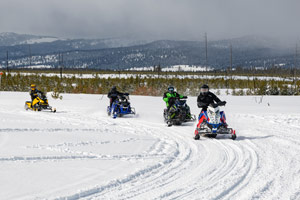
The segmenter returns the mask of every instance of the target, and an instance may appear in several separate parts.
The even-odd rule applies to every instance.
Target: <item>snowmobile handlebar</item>
[[[170,97],[169,100],[174,100],[187,99],[189,97],[186,96],[181,97],[183,98],[177,97]]]
[[[110,99],[112,97],[117,97],[119,95],[117,94],[111,94],[109,95]]]
[[[221,101],[217,103],[219,104],[217,105],[221,106],[225,106],[227,102],[225,101]]]
[[[207,106],[207,104],[202,102],[198,102],[197,105],[199,108],[206,106]]]
[[[128,101],[129,99],[129,93],[124,93],[120,94],[117,96],[119,100],[125,101],[123,100]]]
[[[129,93],[121,93],[117,94],[110,94],[110,97],[116,97],[129,96]]]
[[[46,100],[47,99],[46,95],[45,95],[42,93],[38,93],[38,97],[43,100]]]
[[[118,98],[127,97],[129,96],[129,93],[123,93],[116,96],[120,97]]]

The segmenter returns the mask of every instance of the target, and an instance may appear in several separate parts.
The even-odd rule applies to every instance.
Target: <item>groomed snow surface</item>
[[[225,137],[219,136],[215,139],[203,138],[199,141],[192,139],[196,121],[179,126],[168,127],[163,123],[162,111],[165,106],[161,97],[131,96],[131,102],[138,112],[136,116],[113,119],[107,116],[106,111],[108,100],[106,96],[98,95],[63,94],[63,100],[55,100],[49,97],[49,104],[58,109],[57,113],[24,111],[24,102],[29,99],[28,93],[8,92],[0,92],[0,199],[166,199],[228,199],[232,200],[257,199],[289,199],[300,200],[300,97],[264,97],[261,102],[259,97],[244,97],[220,96],[229,103],[224,108],[227,115],[227,123],[236,130],[238,138],[234,141]],[[192,111],[198,116],[199,110],[196,106],[196,97],[190,97],[188,101]]]

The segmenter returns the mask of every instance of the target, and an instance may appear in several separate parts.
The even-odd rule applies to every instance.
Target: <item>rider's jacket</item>
[[[216,95],[211,92],[209,92],[205,95],[204,95],[200,93],[197,99],[197,104],[199,108],[202,108],[202,110],[207,110],[208,105],[212,103],[217,103],[221,101]]]
[[[172,106],[175,102],[175,99],[178,98],[183,98],[184,96],[179,94],[176,92],[171,93],[169,92],[165,92],[163,96],[163,100],[166,102],[166,106],[168,107]]]
[[[43,92],[36,89],[32,90],[31,90],[30,94],[32,101],[37,97],[38,97],[38,94],[43,95]]]
[[[116,90],[112,90],[108,93],[107,97],[110,98],[110,106],[111,106],[113,102],[117,99],[118,99],[118,96],[122,96],[124,94]]]

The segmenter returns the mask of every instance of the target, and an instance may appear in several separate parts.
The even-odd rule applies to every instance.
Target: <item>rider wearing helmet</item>
[[[170,120],[171,119],[175,116],[175,109],[173,105],[175,104],[176,97],[177,98],[187,98],[187,96],[180,95],[180,94],[176,92],[173,86],[169,86],[168,89],[168,91],[164,93],[163,98],[163,99],[166,103],[168,115],[168,119]]]
[[[32,100],[31,107],[35,106],[36,103],[38,103],[38,101],[34,101],[39,95],[43,96],[44,94],[43,92],[37,89],[36,90],[36,86],[35,84],[31,84],[31,89],[30,93],[31,99]]]
[[[37,89],[36,90],[36,85],[35,84],[31,84],[31,89],[30,94],[32,101],[37,97],[38,97],[38,94],[44,95],[45,94],[41,91]]]
[[[216,95],[209,91],[209,89],[208,85],[204,84],[205,85],[202,85],[200,89],[200,93],[197,99],[197,104],[199,108],[203,108],[202,109],[200,113],[203,111],[207,111],[209,104],[214,103],[218,103],[222,101],[216,96]],[[198,130],[196,128],[195,132],[195,136],[194,139],[198,140],[200,137]],[[199,128],[201,124],[200,119],[197,125],[198,129]],[[223,101],[224,105],[226,104],[226,101]],[[225,121],[225,126],[227,126],[226,122]],[[200,117],[200,114],[199,115]]]
[[[200,109],[201,107],[203,111],[206,111],[209,104],[217,102],[216,103],[222,102],[221,101],[216,95],[209,91],[209,86],[205,84],[203,85],[202,85],[200,89],[200,93],[197,99],[197,104]]]
[[[120,96],[124,94],[118,91],[117,90],[116,86],[113,86],[107,96],[109,99],[110,97],[110,107],[111,107],[113,102],[117,99],[118,99],[118,96]]]
[[[169,111],[170,107],[172,107],[174,105],[176,97],[177,98],[184,98],[185,96],[178,94],[175,90],[173,86],[169,86],[168,89],[168,91],[164,93],[163,99],[166,103],[166,105]]]

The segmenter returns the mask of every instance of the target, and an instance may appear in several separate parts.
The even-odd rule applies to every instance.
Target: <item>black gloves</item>
[[[209,105],[207,105],[207,104],[202,102],[198,102],[197,105],[200,109],[201,108]]]
[[[225,106],[227,102],[226,101],[222,101],[217,104],[220,106]]]
[[[187,96],[183,96],[183,99],[187,99],[188,97]]]

